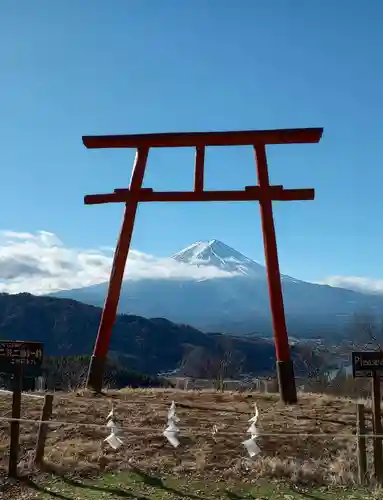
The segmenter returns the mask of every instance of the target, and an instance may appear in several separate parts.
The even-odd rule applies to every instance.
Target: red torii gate
[[[140,202],[191,202],[214,201],[259,201],[261,216],[269,292],[275,342],[279,388],[282,401],[288,404],[298,402],[285,318],[276,240],[272,209],[272,201],[313,200],[315,195],[314,189],[286,189],[281,185],[270,185],[266,154],[266,144],[319,143],[324,128],[306,128],[257,131],[242,131],[150,134],[101,136],[83,136],[83,144],[88,148],[135,148],[137,151],[129,187],[125,189],[115,189],[113,193],[88,195],[84,199],[85,204],[126,203],[122,225],[114,256],[107,295],[101,318],[88,375],[87,386],[101,393],[109,345],[118,305],[125,267],[130,246],[138,204]],[[258,182],[258,186],[248,186],[243,190],[219,191],[204,191],[204,166],[205,150],[206,146],[254,146]],[[194,191],[178,192],[157,192],[150,188],[142,187],[149,149],[157,147],[192,147],[196,148],[195,166]]]

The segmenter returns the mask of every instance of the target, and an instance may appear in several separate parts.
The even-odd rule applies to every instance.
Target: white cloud
[[[0,292],[14,293],[27,292],[37,294],[42,294],[61,290],[84,287],[104,282],[109,279],[114,249],[105,245],[95,249],[82,249],[66,247],[62,241],[53,233],[45,231],[39,231],[33,234],[24,232],[0,231]],[[143,278],[156,279],[198,279],[230,277],[234,275],[212,266],[197,267],[178,262],[172,259],[161,259],[131,249],[126,269],[126,278],[135,280]],[[368,293],[383,293],[383,280],[352,276],[329,276],[319,283]]]
[[[326,278],[319,283],[323,284],[327,284],[331,286],[344,288],[360,292],[369,293],[383,293],[383,280],[375,279],[366,277],[350,276],[333,276]]]
[[[14,293],[27,292],[37,294],[42,294],[65,289],[78,288],[100,283],[107,281],[109,277],[114,249],[107,247],[101,247],[97,249],[80,249],[66,247],[55,234],[44,231],[39,231],[34,234],[10,231],[0,231],[0,292]],[[208,266],[201,268],[181,263],[171,259],[160,259],[131,249],[126,270],[126,277],[130,279],[152,278],[182,279],[201,279],[217,277],[231,277],[230,273]]]

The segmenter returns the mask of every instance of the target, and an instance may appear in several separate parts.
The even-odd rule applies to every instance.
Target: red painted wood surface
[[[262,191],[259,186],[255,186],[248,189],[235,191],[201,191],[179,192],[157,192],[146,189],[141,191],[133,192],[126,189],[117,189],[114,193],[86,195],[83,202],[88,205],[99,204],[129,202],[135,200],[142,202],[192,202],[253,201],[257,201],[264,197],[277,201],[313,200],[315,195],[314,189],[283,189],[279,186],[271,187]]]
[[[187,132],[147,134],[96,136],[82,136],[83,144],[88,148],[129,148],[152,147],[187,147],[220,146],[241,146],[259,144],[280,144],[303,143],[316,143],[320,141],[323,132],[323,128],[304,128],[302,129],[256,130],[215,132]]]
[[[276,352],[276,357],[278,361],[290,361],[290,351],[285,318],[281,280],[277,250],[277,244],[272,209],[272,199],[269,197],[263,197],[260,201],[260,208],[266,267],[273,326]],[[266,190],[269,188],[269,179],[265,146],[255,146],[255,155],[258,180],[260,187]]]
[[[196,150],[195,163],[194,192],[202,192],[204,188],[204,171],[205,151],[205,147],[197,147]]]
[[[93,354],[96,357],[106,357],[108,352],[112,331],[116,316],[123,278],[127,259],[132,237],[136,213],[138,205],[138,201],[130,201],[125,207],[123,220],[114,256],[107,294],[101,318]],[[148,148],[137,150],[137,152],[130,183],[130,189],[135,190],[139,190],[142,186],[148,155]]]

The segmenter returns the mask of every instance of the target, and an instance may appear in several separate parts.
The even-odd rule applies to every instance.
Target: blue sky
[[[42,230],[53,232],[69,247],[93,248],[101,245],[114,246],[121,221],[122,206],[83,206],[83,195],[128,186],[134,152],[127,150],[86,151],[81,142],[81,135],[181,131],[284,128],[324,126],[323,140],[318,144],[269,147],[270,181],[290,187],[315,187],[316,201],[275,204],[275,215],[281,267],[285,273],[312,281],[335,275],[383,278],[380,262],[383,238],[379,223],[383,206],[381,195],[383,177],[380,150],[383,109],[383,30],[383,3],[378,0],[361,1],[245,0],[161,0],[81,0],[52,1],[2,0],[0,7],[1,92],[0,96],[1,142],[0,229],[27,232]],[[140,207],[133,242],[134,249],[164,257],[199,239],[220,239],[258,261],[264,261],[258,204],[217,204],[147,204]],[[256,182],[252,151],[246,148],[209,149],[206,161],[206,184],[209,189],[238,189]],[[150,154],[145,186],[157,189],[190,189],[193,177],[193,150],[155,150]]]

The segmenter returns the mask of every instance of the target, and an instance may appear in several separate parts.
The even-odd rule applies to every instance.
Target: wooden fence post
[[[46,394],[44,399],[44,403],[42,411],[38,433],[36,446],[35,453],[35,464],[40,466],[43,462],[46,438],[48,429],[48,425],[46,422],[51,418],[53,407],[53,394]]]
[[[381,402],[380,379],[380,376],[374,372],[373,377],[372,383],[373,389],[373,396],[372,400],[373,404],[372,411],[373,409],[373,422],[374,436],[373,440],[374,460],[374,470],[376,478],[378,482],[382,487],[383,483],[383,460],[382,439],[381,410],[380,406]]]
[[[9,477],[17,478],[18,457],[19,447],[20,425],[19,421],[21,414],[21,405],[22,383],[22,377],[23,373],[21,365],[17,364],[15,367],[13,382],[12,414],[12,419],[10,426],[10,441],[9,460],[8,473]]]
[[[363,485],[366,481],[367,465],[366,442],[366,437],[365,414],[365,408],[364,404],[358,403],[357,406],[357,449],[358,471],[358,476],[359,484]]]

